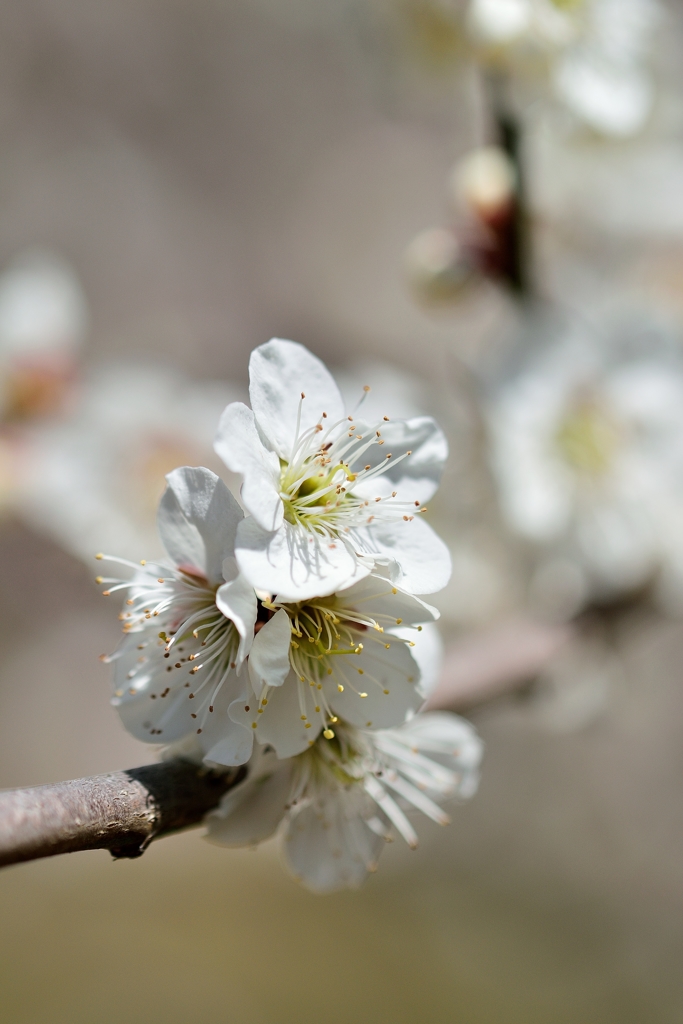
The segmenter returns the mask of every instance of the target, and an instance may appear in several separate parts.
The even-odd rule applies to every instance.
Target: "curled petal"
[[[256,692],[260,692],[261,687],[266,686],[280,687],[290,671],[289,659],[291,636],[290,618],[284,610],[280,609],[273,617],[262,626],[254,639],[249,660],[249,674]]]
[[[181,467],[166,475],[167,486],[159,506],[157,518],[159,533],[166,550],[176,565],[196,572],[213,582],[222,580],[222,561],[233,554],[237,527],[244,514],[226,486],[215,473],[201,467]]]
[[[257,614],[257,600],[253,589],[243,576],[239,575],[234,579],[223,584],[216,593],[216,605],[225,617],[233,622],[240,636],[240,642],[237,655],[237,667],[239,667],[250,652],[254,638],[254,626]]]

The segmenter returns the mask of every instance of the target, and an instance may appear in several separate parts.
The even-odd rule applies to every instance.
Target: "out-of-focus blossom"
[[[62,407],[75,373],[77,362],[87,333],[89,317],[85,296],[76,274],[64,259],[48,250],[30,249],[17,256],[0,277],[0,419],[5,422],[22,421],[58,412]]]
[[[33,526],[51,536],[66,549],[90,562],[95,551],[106,549],[135,560],[163,554],[156,531],[156,507],[165,486],[165,475],[179,465],[202,465],[219,470],[230,483],[230,476],[213,453],[212,444],[216,423],[227,402],[242,396],[238,386],[216,382],[194,382],[166,367],[123,363],[98,366],[84,380],[70,419],[31,429],[25,440],[25,468],[18,508]]]
[[[134,736],[147,742],[167,744],[191,734],[202,735],[201,743],[211,760],[234,766],[247,760],[251,750],[251,735],[228,717],[228,706],[245,690],[237,675],[252,646],[258,604],[253,590],[237,572],[234,556],[235,534],[244,514],[223,481],[206,469],[182,467],[171,473],[158,510],[159,533],[172,565],[144,562],[138,565],[112,556],[98,554],[97,558],[133,570],[132,579],[97,577],[107,597],[118,591],[128,595],[121,616],[125,638],[117,652],[103,660],[115,663],[113,703],[126,727]]]
[[[250,362],[250,408],[238,402],[228,406],[221,417],[215,448],[229,469],[243,477],[241,499],[251,515],[239,527],[235,554],[242,571],[256,589],[277,594],[281,600],[297,601],[333,593],[368,575],[376,564],[388,566],[393,582],[414,593],[432,593],[445,585],[451,569],[446,547],[420,517],[421,503],[435,493],[447,453],[446,439],[431,416],[396,422],[386,417],[371,425],[346,412],[338,387],[326,367],[303,346],[275,338],[253,351]]]
[[[539,603],[547,607],[561,590],[569,613],[591,600],[610,600],[654,583],[669,593],[680,589],[680,524],[683,513],[683,362],[677,349],[661,344],[635,318],[632,325],[623,324],[601,333],[579,328],[552,347],[531,357],[521,371],[500,388],[489,410],[493,467],[499,484],[502,509],[511,529],[537,543],[543,556],[537,587]]]
[[[414,849],[418,839],[405,810],[418,810],[441,825],[450,821],[437,802],[454,796],[469,797],[476,791],[482,745],[469,723],[444,712],[417,716],[400,729],[370,733],[344,726],[331,743],[320,738],[309,750],[291,759],[279,760],[265,747],[250,765],[248,777],[224,798],[219,809],[208,816],[208,840],[222,846],[256,845],[281,830],[286,860],[294,875],[316,893],[358,887],[375,868],[383,846],[397,833]]]
[[[629,137],[641,129],[649,116],[654,102],[654,86],[648,65],[654,29],[659,19],[659,7],[655,0],[471,0],[468,12],[468,26],[481,60],[494,70],[524,76],[546,70],[555,96],[583,123],[598,133],[612,137]]]

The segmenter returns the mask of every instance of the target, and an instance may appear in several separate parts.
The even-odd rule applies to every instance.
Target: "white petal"
[[[380,620],[380,624],[395,631],[394,626],[399,626],[403,623],[408,625],[431,622],[439,618],[439,611],[417,597],[394,586],[389,579],[372,574],[361,581],[342,591],[344,605],[358,609],[371,617],[388,616],[393,620],[392,624]]]
[[[239,575],[234,579],[223,584],[216,593],[216,605],[223,614],[234,623],[240,636],[240,641],[237,658],[237,665],[238,669],[250,651],[254,637],[254,626],[257,614],[257,601],[253,588],[243,576]]]
[[[167,486],[159,506],[157,520],[160,537],[169,556],[177,566],[199,573],[213,582],[222,580],[222,561],[233,554],[237,525],[243,518],[243,513],[238,503],[220,478],[206,468],[181,467],[166,475]]]
[[[116,659],[114,677],[115,695],[112,700],[126,729],[136,738],[148,743],[170,743],[196,730],[195,720],[191,719],[191,711],[196,710],[188,700],[188,689],[183,687],[188,675],[181,670],[166,671],[168,663],[151,658],[148,664],[131,679],[128,674],[137,668],[140,654],[137,645],[144,634],[137,633],[127,641],[125,653]]]
[[[395,460],[409,450],[412,454],[398,462],[392,462],[389,467],[382,475],[353,487],[353,493],[365,498],[386,497],[396,490],[399,500],[424,502],[430,499],[438,488],[444,464],[448,455],[448,444],[443,432],[431,417],[418,417],[407,421],[401,420],[387,422],[380,430],[385,442],[384,446],[373,445],[363,454],[363,462],[374,467],[385,461],[389,452]],[[360,428],[360,432],[366,432],[364,428]]]
[[[264,531],[253,518],[246,518],[240,526],[236,543],[236,556],[240,569],[255,589],[277,594],[281,600],[299,601],[328,595],[368,575],[371,565],[362,565],[341,540],[329,541],[300,526],[284,522],[281,528],[272,534]]]
[[[254,696],[245,702],[234,702],[230,708],[230,715],[233,720],[252,730],[257,740],[263,745],[271,745],[280,758],[295,756],[308,748],[322,730],[322,718],[315,713],[311,687],[306,683],[301,692],[304,710],[308,723],[302,719],[302,712],[299,700],[299,681],[294,673],[290,672],[284,684],[270,691],[267,704],[259,714],[257,701]]]
[[[428,697],[435,689],[440,679],[443,660],[444,643],[439,630],[435,623],[429,622],[424,624],[420,631],[401,627],[394,628],[393,633],[398,636],[412,641],[415,645],[411,650],[412,655],[417,663],[420,670],[420,691],[424,697]]]
[[[325,411],[330,425],[344,417],[344,407],[339,390],[332,376],[321,361],[300,344],[280,339],[274,339],[252,351],[249,368],[250,376],[250,399],[259,429],[276,452],[286,461],[290,461],[295,437],[298,413],[301,403],[300,433],[315,426]],[[301,401],[302,392],[306,397]]]
[[[271,619],[264,624],[254,638],[248,665],[250,676],[255,692],[259,693],[262,686],[281,686],[289,673],[290,669],[289,655],[292,636],[289,615],[281,608]]]
[[[284,852],[292,873],[314,892],[325,893],[344,888],[356,888],[361,885],[370,871],[374,871],[386,840],[371,831],[361,816],[353,813],[353,806],[345,813],[344,796],[341,792],[338,797],[331,795],[322,808],[315,803],[304,807],[288,821],[285,835]]]
[[[257,431],[253,412],[241,403],[232,403],[226,407],[221,417],[214,445],[215,450],[229,469],[243,476],[241,495],[245,507],[265,530],[277,529],[283,518],[283,505],[280,496],[280,463],[276,454],[266,448]]]
[[[208,832],[205,838],[210,842],[225,846],[244,846],[257,844],[269,838],[276,830],[286,812],[291,786],[291,762],[278,762],[274,760],[269,769],[254,777],[250,775],[247,779],[224,797],[219,809],[207,816]]]
[[[408,716],[419,709],[424,700],[419,688],[420,670],[407,645],[385,633],[382,642],[374,643],[369,638],[361,654],[334,658],[333,675],[326,677],[323,685],[326,696],[335,714],[360,728],[385,728],[403,724]],[[384,643],[389,643],[389,649],[385,648]],[[338,691],[341,684],[343,691]]]
[[[193,723],[201,722],[201,733],[197,733],[196,737],[203,751],[203,759],[206,763],[229,766],[236,766],[246,763],[251,757],[253,746],[252,730],[230,718],[229,709],[236,699],[244,700],[249,690],[246,680],[235,680],[232,686],[224,685],[213,699],[213,712],[209,712],[204,704],[201,716]]]
[[[435,593],[445,587],[451,575],[451,558],[447,547],[427,523],[418,516],[408,522],[380,523],[352,531],[351,536],[359,552],[374,557],[378,563],[388,565],[392,581],[410,593],[421,594]],[[242,528],[238,532],[238,545]]]

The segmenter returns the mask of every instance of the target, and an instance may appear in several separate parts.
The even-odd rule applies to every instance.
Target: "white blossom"
[[[310,749],[294,758],[278,759],[271,748],[265,748],[250,762],[247,779],[224,797],[219,809],[208,816],[208,841],[229,847],[258,844],[281,830],[286,861],[295,876],[311,890],[322,893],[360,885],[375,868],[384,844],[398,834],[414,849],[418,837],[405,811],[418,810],[441,825],[450,821],[437,802],[456,795],[466,799],[476,791],[482,746],[472,727],[462,719],[444,712],[420,715],[399,729],[371,733],[345,726],[339,729],[332,743],[320,738]]]
[[[18,498],[19,512],[36,528],[88,563],[97,549],[109,549],[132,560],[164,556],[157,534],[156,513],[167,473],[179,465],[203,465],[215,470],[224,468],[211,449],[215,425],[226,402],[240,395],[239,389],[229,383],[192,381],[171,367],[131,362],[112,362],[93,368],[81,382],[71,414],[57,423],[34,427],[24,436],[23,469]]]
[[[499,485],[503,512],[511,528],[540,545],[547,561],[546,578],[575,588],[578,600],[614,597],[659,579],[671,583],[672,574],[680,573],[680,523],[683,513],[683,367],[679,355],[662,344],[642,326],[631,333],[623,322],[612,335],[583,329],[528,360],[522,370],[502,387],[489,409],[493,465]]]
[[[659,19],[659,4],[654,0],[577,0],[567,3],[556,0],[471,0],[467,17],[470,34],[485,61],[524,76],[545,66],[554,95],[582,122],[598,133],[614,137],[628,137],[642,129],[654,103],[654,87],[648,63],[654,29]]]
[[[145,742],[166,744],[191,734],[202,735],[201,745],[213,761],[228,765],[244,763],[251,751],[251,735],[227,715],[228,704],[246,691],[246,679],[238,674],[253,642],[258,603],[253,590],[238,573],[234,557],[234,539],[243,512],[223,482],[207,469],[182,467],[167,475],[168,485],[159,506],[158,527],[172,565],[155,562],[138,565],[107,556],[96,556],[135,570],[130,581],[98,576],[107,596],[122,590],[128,594],[121,617],[125,638],[116,653],[103,660],[115,662],[113,703],[128,731]]]
[[[393,582],[414,593],[431,593],[446,585],[450,572],[448,550],[418,514],[436,489],[447,453],[446,438],[430,416],[392,422],[386,416],[372,425],[346,413],[338,387],[324,365],[301,345],[276,338],[253,351],[250,362],[250,408],[240,403],[230,404],[221,417],[215,448],[230,470],[243,476],[241,496],[250,517],[239,526],[235,552],[240,568],[256,589],[278,594],[282,600],[297,601],[332,593],[368,575],[375,565],[387,565]]]
[[[262,744],[272,745],[279,757],[290,757],[313,745],[319,734],[332,741],[339,720],[361,728],[381,729],[401,724],[422,705],[439,672],[440,650],[434,650],[434,637],[423,623],[432,623],[439,613],[420,599],[399,590],[384,578],[372,575],[348,589],[331,596],[291,604],[263,599],[260,612],[272,617],[260,623],[249,657],[250,691],[246,699],[235,700],[228,711],[231,717],[246,728]]]

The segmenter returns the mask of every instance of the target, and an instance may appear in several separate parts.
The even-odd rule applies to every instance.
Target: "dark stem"
[[[507,94],[507,84],[503,75],[489,74],[485,80],[496,143],[505,151],[515,170],[516,178],[515,200],[510,215],[500,227],[500,272],[515,295],[522,300],[530,298],[532,294],[531,267],[531,251],[526,196],[526,179],[523,155],[523,141],[521,121],[514,112]]]
[[[99,849],[108,849],[115,858],[132,858],[140,856],[153,839],[200,824],[205,814],[217,806],[222,796],[246,776],[246,769],[242,767],[224,772],[212,772],[181,759],[173,759],[159,764],[82,779],[31,788],[0,792],[0,866],[76,851]]]

